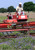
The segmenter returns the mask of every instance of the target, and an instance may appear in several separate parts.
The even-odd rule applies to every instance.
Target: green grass
[[[35,21],[35,18],[29,18],[28,21]]]
[[[35,31],[31,30],[30,33],[35,33]]]
[[[23,33],[16,31],[13,32],[8,35],[13,35],[20,36],[25,35]],[[2,36],[6,36],[7,34],[0,33],[0,39]]]
[[[0,16],[0,23],[4,21],[3,20],[7,19],[7,17],[5,16]]]
[[[11,39],[8,38],[6,39],[0,39],[0,43],[5,42]]]
[[[15,35],[19,37],[19,36],[23,36],[26,35],[27,37],[27,31],[24,35],[24,32],[21,33],[21,31],[15,31],[9,34],[10,35]],[[7,34],[0,33],[0,38],[7,35]],[[30,33],[35,33],[35,31],[31,30]]]
[[[8,18],[5,16],[0,16],[0,23],[4,20]],[[35,18],[29,18],[28,21],[35,21]]]

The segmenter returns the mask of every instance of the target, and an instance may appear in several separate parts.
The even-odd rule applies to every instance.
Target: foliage
[[[2,21],[5,20],[8,18],[5,16],[0,16],[0,23],[4,22]]]
[[[7,42],[10,44],[1,44],[0,46],[2,49],[2,50],[6,49],[4,50],[8,49],[9,50],[9,49],[14,50],[21,50],[28,49],[26,50],[31,49],[32,49],[33,44],[32,46],[33,40],[35,43],[35,39],[34,41],[31,37],[24,37],[22,38],[12,38]]]
[[[34,7],[33,11],[35,11],[35,5],[34,3]]]
[[[3,12],[7,12],[7,9],[3,8],[0,8],[0,12],[5,13]]]
[[[9,6],[11,7],[8,7],[7,11],[10,12],[15,12],[16,10],[13,6]]]
[[[7,12],[15,12],[17,10],[12,6],[8,7],[7,9],[5,8],[0,8],[0,12],[2,13]]]
[[[34,44],[32,45],[35,45],[35,40],[34,39],[30,42]]]
[[[11,39],[0,39],[0,43],[5,42]]]
[[[8,34],[11,35],[20,36],[24,34],[17,31],[15,31],[11,33]],[[6,34],[0,33],[0,37],[8,35]]]
[[[5,50],[10,49],[10,46],[6,44],[2,44],[2,46],[1,44],[2,50]]]
[[[35,11],[35,4],[32,2],[25,2],[23,5],[23,9],[26,11]],[[6,8],[0,8],[0,12],[4,13],[5,12],[16,12],[16,10],[13,6],[9,6],[6,10]]]
[[[10,33],[10,35],[14,35],[19,36],[23,34],[17,31],[12,32],[14,33]]]
[[[35,30],[31,30],[30,33],[35,33]]]
[[[32,2],[25,2],[23,5],[23,9],[26,11],[33,11],[35,8],[34,7],[34,3]]]
[[[3,36],[2,32],[1,34],[0,32],[0,36]]]

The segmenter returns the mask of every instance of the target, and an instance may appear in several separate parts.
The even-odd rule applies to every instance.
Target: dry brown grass
[[[28,16],[29,14],[29,18],[35,18],[35,12],[28,12],[30,13],[26,12],[25,12]],[[0,13],[0,16],[4,16],[8,15],[8,11],[7,13]],[[12,15],[16,13],[14,12],[11,13]]]
[[[0,13],[0,16],[4,16],[8,15],[8,11],[7,13]],[[10,13],[13,15],[16,13],[14,12]]]

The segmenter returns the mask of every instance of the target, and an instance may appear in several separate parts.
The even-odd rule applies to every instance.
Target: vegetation
[[[21,31],[15,31],[13,32],[8,34],[6,33],[7,34],[0,33],[0,39],[1,37],[5,38],[2,36],[12,35],[13,36],[14,35],[20,37],[26,35],[27,37],[27,31],[26,33],[22,32],[21,34]],[[30,31],[30,33],[34,33],[35,33],[35,31]],[[35,34],[34,34],[34,35],[35,35]]]
[[[4,8],[0,8],[0,13],[8,12],[6,11],[8,10]]]
[[[24,34],[16,31],[13,32],[8,34],[9,35],[11,35],[20,36]],[[7,35],[7,34],[0,33],[0,38]]]
[[[32,50],[33,46],[34,44],[35,46],[35,39],[33,39],[30,37],[22,37],[24,38],[20,37],[22,38],[16,38],[4,39],[0,39],[0,43],[3,42],[4,42],[8,41],[9,43],[10,44],[3,43],[5,44],[0,44],[0,50],[26,50],[31,49]],[[27,2],[29,3],[24,3],[23,9],[26,11],[31,11],[35,11],[35,4],[32,2]],[[7,9],[3,8],[0,8],[0,12],[4,13],[5,12],[15,12],[16,11],[14,7],[12,6],[8,7]],[[14,32],[11,34],[10,32],[10,35],[18,35],[18,36],[23,34],[18,32]],[[0,20],[2,20],[0,22],[4,20],[5,19],[6,19],[8,18],[4,16],[0,16]],[[34,20],[32,19],[28,19],[28,21],[35,21],[35,18]],[[2,32],[1,34],[0,32],[0,36],[3,36]],[[33,32],[33,31],[29,31],[32,32]],[[35,50],[35,48],[33,49]],[[29,7],[29,5],[30,5],[30,6]],[[27,9],[28,10],[26,10],[26,9]],[[35,31],[34,31],[34,32],[35,32]]]
[[[8,7],[7,11],[10,12],[15,12],[16,10],[13,6],[9,6],[11,7]]]
[[[11,39],[6,38],[8,39],[0,39],[0,43],[5,42]]]
[[[31,30],[30,33],[35,33],[35,30]]]
[[[35,3],[31,2],[25,2],[23,5],[23,9],[26,11],[35,11]],[[4,13],[5,12],[16,12],[16,10],[13,6],[9,6],[6,10],[6,8],[0,8],[0,12]]]
[[[9,12],[15,12],[17,10],[12,6],[8,7],[7,9],[5,8],[0,8],[0,13]]]
[[[35,21],[35,18],[28,18],[28,21]]]
[[[3,20],[7,19],[7,17],[5,16],[0,16],[0,23],[4,21]],[[31,18],[29,19],[27,20],[29,21],[35,21],[35,18]]]
[[[23,5],[23,9],[26,11],[35,11],[35,4],[32,2],[25,2]]]
[[[8,18],[5,16],[0,16],[0,23],[4,22],[2,21]]]
[[[26,50],[31,49],[32,50],[33,46],[34,42],[35,44],[35,40],[34,40],[30,37],[25,37],[23,38],[18,38],[20,39],[16,38],[11,38],[8,42],[8,44],[5,43],[0,45],[0,50],[2,49],[3,50]]]

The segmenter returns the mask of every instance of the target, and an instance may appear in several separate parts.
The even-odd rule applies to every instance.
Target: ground
[[[28,21],[35,21],[35,12],[31,12],[27,13],[29,12],[25,12],[29,17],[28,16]],[[8,13],[0,13],[0,22],[6,19],[7,19],[7,17]],[[16,13],[14,12],[10,13],[13,15]]]
[[[23,37],[19,37],[19,38],[11,38],[11,39],[8,38],[8,39],[0,39],[0,50],[9,50],[10,48],[11,50],[15,50],[16,48],[18,50],[24,49],[22,48],[22,45],[24,47],[25,46],[25,48],[27,48],[28,49],[29,48],[30,49],[30,47],[33,47],[34,49],[35,50],[35,45],[32,44],[35,44],[35,37],[25,37],[24,39]],[[30,12],[28,13],[27,11],[26,14],[29,15],[28,21],[35,21],[35,12]],[[2,21],[8,18],[6,16],[8,13],[0,13],[0,24]],[[27,45],[27,42],[29,45]],[[32,46],[30,46],[31,44]],[[18,45],[19,45],[19,48]],[[13,13],[12,13],[13,14]],[[23,41],[23,42],[22,42]],[[26,47],[27,46],[27,47]],[[28,46],[29,46],[29,47]],[[7,48],[7,49],[6,48]],[[17,48],[18,48],[18,49]],[[32,50],[32,49],[31,49]]]

